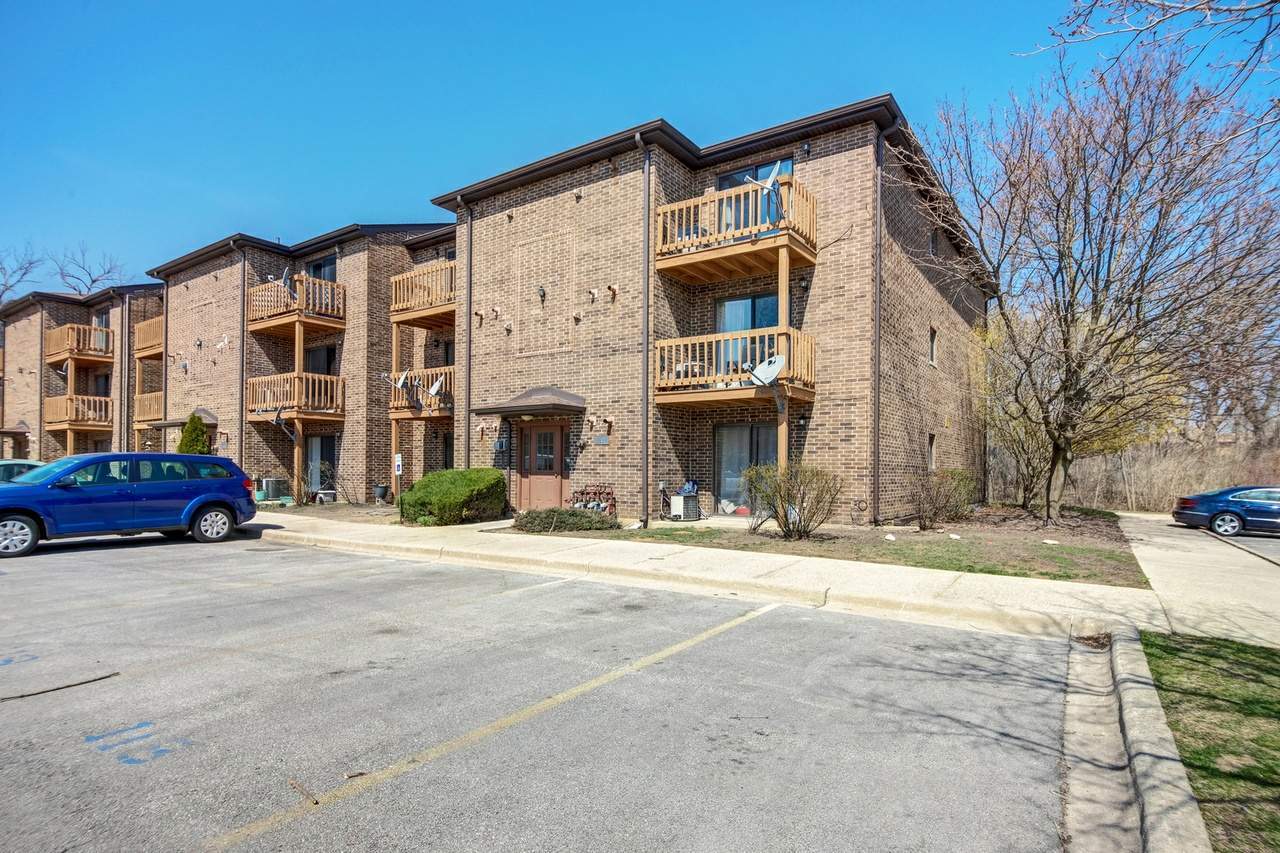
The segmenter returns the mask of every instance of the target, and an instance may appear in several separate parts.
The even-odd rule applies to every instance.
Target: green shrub
[[[494,468],[472,468],[468,469],[451,469],[429,473],[418,481],[400,497],[401,517],[419,520],[426,516],[433,519],[434,524],[447,525],[496,519],[502,517],[506,508],[506,482],[502,472]]]
[[[777,524],[785,539],[806,539],[833,516],[842,488],[842,482],[837,474],[812,465],[794,463],[781,468],[776,465],[758,465],[749,467],[743,474],[749,502],[753,509],[752,532],[756,532],[765,520],[772,518]]]
[[[183,426],[177,448],[177,453],[206,455],[211,452],[207,427],[201,418],[193,412]]]
[[[525,511],[516,516],[514,523],[515,529],[527,532],[546,532],[618,529],[620,525],[615,516],[591,510],[559,508]]]
[[[971,516],[977,492],[976,478],[971,471],[964,469],[944,469],[925,473],[919,480],[917,488],[917,523],[920,530],[930,530],[940,521],[960,520]]]

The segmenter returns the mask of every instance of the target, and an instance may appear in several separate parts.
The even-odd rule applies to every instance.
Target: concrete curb
[[[518,557],[507,553],[491,553],[442,545],[405,545],[361,541],[287,530],[267,529],[261,533],[265,540],[351,552],[511,571],[634,583],[656,584],[664,588],[697,594],[739,595],[758,600],[825,607],[882,618],[913,619],[941,624],[960,624],[974,629],[1033,636],[1070,636],[1074,623],[1079,634],[1081,617],[1003,607],[978,607],[914,599],[852,594],[757,579],[752,581],[716,579],[697,574],[667,569],[657,571],[632,565],[620,565],[597,560],[576,562],[553,556]],[[1097,630],[1109,630],[1101,622]]]
[[[1280,561],[1262,553],[1254,550],[1246,545],[1231,538],[1221,536],[1208,529],[1202,529],[1206,534],[1218,540],[1274,565],[1280,566]]]
[[[1137,801],[1143,850],[1151,853],[1213,853],[1205,825],[1158,696],[1138,632],[1128,628],[1115,630],[1112,635],[1111,664],[1119,706],[1119,721]]]

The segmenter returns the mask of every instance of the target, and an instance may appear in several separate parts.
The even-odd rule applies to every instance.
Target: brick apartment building
[[[146,378],[139,369],[134,329],[161,311],[160,284],[140,284],[106,289],[84,297],[67,293],[33,292],[6,304],[0,311],[6,345],[3,350],[3,404],[0,408],[0,451],[5,457],[53,459],[72,452],[122,450],[131,446],[135,412],[131,406],[132,392]]]
[[[137,446],[175,447],[179,426],[194,410],[206,419],[218,452],[234,457],[253,476],[280,476],[309,491],[332,487],[355,499],[369,499],[374,485],[391,481],[391,455],[402,454],[406,481],[441,467],[493,465],[507,472],[511,503],[518,508],[561,505],[578,489],[599,484],[612,490],[621,517],[655,516],[663,510],[659,489],[697,480],[702,513],[742,511],[741,470],[754,462],[801,460],[839,472],[846,481],[840,518],[861,521],[911,515],[916,478],[930,467],[968,468],[983,479],[985,436],[971,401],[971,330],[985,318],[985,295],[972,284],[943,283],[928,258],[956,250],[922,217],[917,197],[891,178],[901,170],[892,146],[909,143],[897,103],[888,94],[702,148],[663,120],[648,122],[432,199],[455,216],[454,224],[352,225],[290,247],[238,233],[151,270],[162,281],[163,309],[137,321],[131,337],[148,344],[133,374],[129,429]],[[777,381],[767,388],[752,382],[773,355]]]

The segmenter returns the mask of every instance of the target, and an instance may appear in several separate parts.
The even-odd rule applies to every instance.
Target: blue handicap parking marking
[[[103,733],[84,736],[84,743],[94,746],[96,751],[104,753],[114,753],[117,749],[156,737],[155,723],[151,721],[144,721]],[[140,765],[148,763],[192,744],[188,738],[177,737],[151,743],[143,747],[115,753],[116,760],[123,765]]]
[[[17,650],[6,654],[0,654],[0,666],[4,666],[35,661],[40,657],[25,650]]]

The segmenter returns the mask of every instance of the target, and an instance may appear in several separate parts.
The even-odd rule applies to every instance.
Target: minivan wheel
[[[198,542],[218,542],[228,538],[233,528],[233,520],[230,514],[225,508],[217,507],[210,507],[199,512],[192,524],[192,534]]]
[[[1243,523],[1241,518],[1233,513],[1226,512],[1215,515],[1211,521],[1211,527],[1214,532],[1222,536],[1227,537],[1233,536],[1239,533],[1243,528]]]
[[[37,523],[29,516],[18,514],[11,514],[0,517],[0,558],[20,557],[30,553],[37,545],[39,538],[39,529]]]

